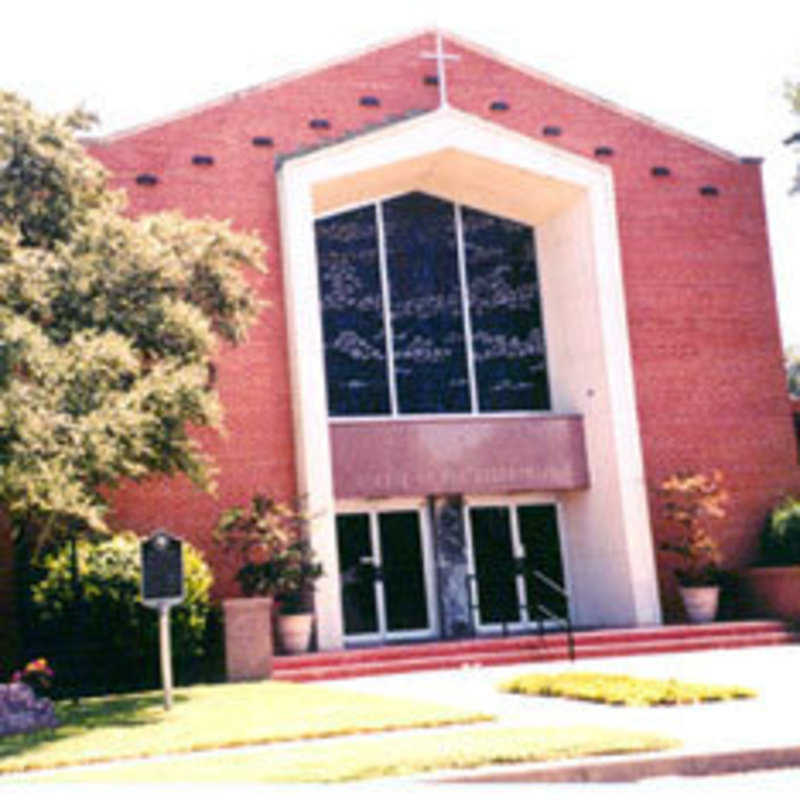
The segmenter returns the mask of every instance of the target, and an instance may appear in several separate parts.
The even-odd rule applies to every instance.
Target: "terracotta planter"
[[[272,671],[273,650],[272,633],[272,599],[261,597],[227,599],[223,601],[225,632],[226,673],[229,681],[258,680],[269,678]]]
[[[278,633],[283,650],[289,654],[303,653],[309,649],[313,624],[313,613],[285,614],[279,614],[277,618]]]
[[[712,622],[716,616],[719,599],[719,586],[706,586],[690,587],[680,586],[679,589],[688,621],[694,623]]]
[[[750,609],[753,614],[759,616],[776,617],[788,620],[800,621],[800,565],[793,566],[759,567],[748,569],[743,575],[750,602]]]

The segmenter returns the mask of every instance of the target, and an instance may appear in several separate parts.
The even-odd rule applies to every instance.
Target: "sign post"
[[[170,607],[181,603],[184,599],[182,544],[181,540],[164,530],[157,530],[147,539],[142,541],[140,546],[141,560],[141,598],[144,605],[157,609],[159,617],[159,636],[161,677],[164,694],[164,708],[169,711],[172,706],[172,692],[173,682],[169,614]]]

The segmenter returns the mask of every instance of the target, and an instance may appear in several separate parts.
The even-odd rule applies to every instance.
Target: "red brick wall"
[[[754,554],[757,530],[768,506],[787,488],[798,486],[797,457],[783,375],[759,167],[721,154],[622,112],[452,43],[462,60],[447,66],[451,105],[591,159],[598,144],[613,147],[614,155],[603,160],[614,169],[628,315],[647,478],[651,485],[674,469],[723,469],[734,500],[724,527],[725,551],[730,566],[745,564]],[[190,114],[93,144],[90,150],[114,172],[116,184],[128,190],[133,215],[177,206],[189,215],[232,219],[239,229],[258,231],[269,247],[270,275],[252,278],[261,293],[273,302],[246,345],[220,358],[219,384],[226,410],[227,438],[203,435],[220,468],[218,497],[206,497],[177,480],[123,489],[116,500],[118,520],[142,532],[162,523],[212,552],[208,535],[219,508],[246,500],[257,487],[290,495],[294,478],[274,156],[358,130],[390,115],[437,106],[438,90],[422,81],[434,68],[418,54],[432,47],[432,35],[413,38],[298,78],[243,92]],[[137,186],[135,176],[144,172],[156,174],[160,182],[154,187]],[[252,147],[251,138],[260,135],[274,137],[274,148]],[[379,108],[361,107],[358,98],[366,93],[381,98]],[[330,120],[330,130],[314,131],[307,124],[312,117]],[[214,166],[193,166],[194,154],[213,155]],[[655,165],[668,166],[672,175],[656,179],[649,171]],[[488,105],[498,98],[510,103],[508,111],[491,112]],[[233,591],[227,571],[216,587],[225,594]],[[700,185],[718,186],[719,196],[700,196]],[[543,137],[544,125],[559,125],[561,136]],[[669,608],[673,592],[665,580],[665,599]]]

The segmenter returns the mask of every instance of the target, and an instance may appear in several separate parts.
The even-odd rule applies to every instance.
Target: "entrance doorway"
[[[469,589],[474,629],[479,632],[488,633],[505,629],[513,631],[525,630],[539,623],[565,619],[569,612],[564,586],[564,573],[559,536],[557,508],[552,504],[488,504],[466,506],[465,517],[469,571],[471,577]]]
[[[435,636],[436,630],[431,571],[430,536],[420,509],[393,509],[337,514],[336,521],[345,641],[350,643],[428,638]]]

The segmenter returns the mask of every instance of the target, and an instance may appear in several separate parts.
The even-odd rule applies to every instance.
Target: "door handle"
[[[383,581],[383,572],[381,566],[375,563],[374,557],[368,556],[361,556],[359,559],[359,571],[365,579],[375,581]]]

